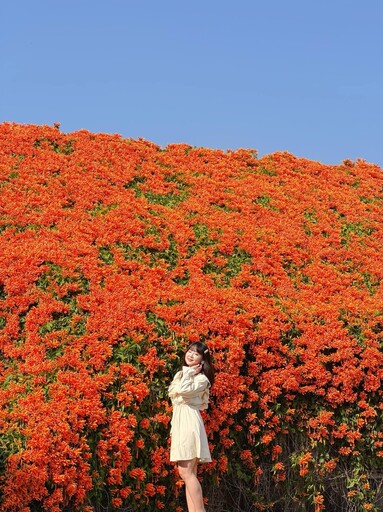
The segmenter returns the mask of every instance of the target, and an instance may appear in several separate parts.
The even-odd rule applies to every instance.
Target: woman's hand
[[[203,364],[201,363],[193,365],[192,365],[189,367],[193,369],[195,374],[197,374],[201,372],[203,367]]]

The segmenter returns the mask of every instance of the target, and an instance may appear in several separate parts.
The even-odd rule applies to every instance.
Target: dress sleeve
[[[180,376],[174,379],[171,387],[171,391],[173,395],[179,395],[183,397],[191,397],[199,395],[204,390],[209,387],[209,382],[206,377],[202,378],[198,378],[199,374],[195,374],[194,369],[184,366]],[[177,373],[176,377],[179,375]]]

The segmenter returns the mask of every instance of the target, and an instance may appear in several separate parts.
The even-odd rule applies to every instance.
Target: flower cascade
[[[379,167],[361,160],[330,166],[281,152],[259,158],[253,149],[221,151],[175,144],[162,148],[143,139],[136,140],[82,130],[65,135],[55,126],[0,124],[0,355],[1,511],[31,512],[37,502],[49,512],[67,509],[90,512],[97,501],[116,510],[123,507],[176,510],[177,477],[167,455],[171,407],[165,390],[181,363],[182,352],[190,341],[207,341],[217,368],[211,407],[204,415],[214,461],[205,469],[217,484],[226,478],[246,480],[256,508],[266,510],[279,497],[268,495],[266,480],[270,477],[281,497],[288,491],[317,510],[325,510],[334,474],[345,480],[337,499],[351,500],[368,510],[375,510],[371,474],[383,467],[382,409],[383,343],[383,173]]]

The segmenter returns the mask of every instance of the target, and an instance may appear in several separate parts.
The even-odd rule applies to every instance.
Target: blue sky
[[[51,125],[60,121],[62,131],[69,132],[84,128],[93,132],[118,133],[127,138],[142,137],[163,146],[170,143],[185,142],[195,146],[228,149],[243,147],[258,149],[260,155],[286,150],[296,155],[335,165],[347,158],[361,158],[383,166],[383,29],[383,0],[218,0],[195,0],[187,2],[168,0],[67,0],[63,2],[51,0],[2,0],[0,10],[0,121]]]

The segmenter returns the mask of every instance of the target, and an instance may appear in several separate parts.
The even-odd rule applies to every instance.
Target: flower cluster
[[[289,485],[300,500],[308,500],[317,512],[326,507],[326,478],[336,473],[345,478],[346,497],[373,511],[374,497],[367,477],[360,477],[383,467],[382,411],[383,407],[383,264],[383,173],[379,167],[361,160],[331,166],[296,157],[288,153],[276,153],[258,159],[255,150],[220,151],[177,144],[162,148],[150,142],[82,131],[66,134],[54,126],[0,124],[0,354],[1,510],[26,512],[36,502],[49,512],[64,509],[90,511],[96,501],[117,509],[129,505],[147,510],[176,509],[177,476],[168,459],[170,407],[166,389],[180,362],[186,344],[197,339],[209,343],[217,372],[212,394],[212,407],[204,415],[214,460],[205,470],[219,478],[227,473],[248,480],[250,488],[257,488],[256,507],[266,507],[267,496],[261,497],[262,482],[267,472],[279,487]]]

